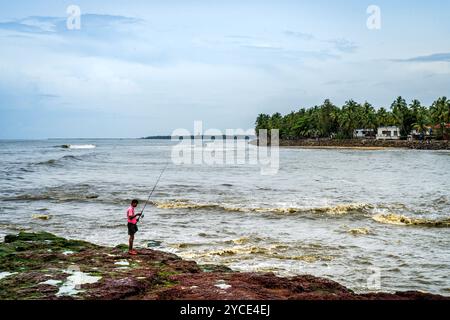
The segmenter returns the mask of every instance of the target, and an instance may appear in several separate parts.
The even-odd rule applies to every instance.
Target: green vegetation
[[[368,102],[361,104],[349,99],[340,109],[327,99],[322,105],[307,109],[302,108],[296,112],[292,112],[284,116],[277,112],[272,115],[260,114],[256,121],[256,130],[258,134],[260,129],[280,129],[280,139],[289,140],[311,138],[324,138],[351,139],[355,129],[376,129],[381,126],[399,126],[402,137],[406,137],[413,129],[420,133],[425,133],[429,127],[433,127],[433,134],[437,139],[448,138],[450,131],[447,124],[450,123],[450,101],[445,97],[439,98],[429,107],[425,107],[418,100],[414,100],[408,105],[403,97],[398,97],[391,105],[389,111],[382,107],[377,110]]]
[[[58,261],[58,255],[65,251],[80,252],[89,249],[97,248],[97,246],[87,242],[76,240],[70,240],[62,238],[46,232],[32,233],[21,232],[16,235],[7,235],[3,243],[0,243],[0,271],[5,271],[18,272],[41,269],[44,262]],[[29,255],[31,251],[34,255]]]
[[[175,276],[188,272],[196,272],[200,271],[196,264],[188,263],[170,254],[146,249],[142,249],[138,257],[129,256],[125,249],[127,245],[120,245],[114,248],[103,247],[83,241],[66,239],[46,232],[30,233],[24,231],[18,234],[5,236],[4,242],[0,242],[0,272],[4,274],[0,281],[0,299],[16,300],[21,299],[50,299],[59,298],[57,294],[62,286],[67,280],[73,270],[80,270],[84,275],[99,277],[99,280],[93,283],[82,283],[80,289],[60,298],[80,299],[100,299],[104,298],[113,299],[126,298],[130,296],[138,296],[147,291],[151,293],[171,288],[180,284]]]
[[[182,273],[177,271],[168,269],[167,268],[163,266],[157,274],[156,277],[155,283],[160,286],[165,287],[171,287],[176,285],[180,283],[171,279],[171,275],[172,276]]]

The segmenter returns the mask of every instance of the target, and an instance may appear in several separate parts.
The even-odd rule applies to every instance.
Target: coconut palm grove
[[[256,133],[261,129],[279,129],[280,139],[290,140],[295,139],[322,138],[349,139],[353,137],[353,133],[357,128],[376,129],[381,126],[399,126],[402,138],[406,138],[412,130],[422,134],[431,131],[433,139],[440,140],[444,139],[448,140],[450,131],[449,125],[450,121],[450,100],[445,96],[437,99],[430,106],[426,106],[414,98],[410,103],[400,96],[391,105],[389,111],[386,107],[375,108],[370,102],[359,103],[353,100],[349,100],[340,108],[327,99],[321,105],[310,108],[301,108],[283,116],[278,112],[271,115],[265,114],[259,114],[256,121]]]

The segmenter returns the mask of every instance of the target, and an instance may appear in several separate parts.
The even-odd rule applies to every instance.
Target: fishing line
[[[141,215],[138,221],[144,217],[143,213],[147,205],[161,178],[163,174],[167,168],[169,164],[169,162],[167,162],[165,166],[161,172],[147,199],[141,212]]]

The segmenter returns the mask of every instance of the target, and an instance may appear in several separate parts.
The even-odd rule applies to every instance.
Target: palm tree
[[[377,122],[378,126],[387,126],[393,124],[393,118],[392,114],[383,107],[381,107],[378,111],[376,115],[377,119]]]
[[[327,98],[321,106],[317,108],[317,116],[318,120],[317,129],[319,131],[319,135],[323,137],[329,137],[331,134],[336,132],[338,128],[337,114],[338,108],[330,102]]]
[[[269,124],[270,116],[266,114],[259,114],[256,120],[255,127],[256,135],[259,136],[259,130],[262,129],[269,129]]]
[[[440,98],[434,102],[433,103],[430,110],[432,118],[435,123],[439,124],[442,137],[443,136],[448,136],[448,133],[446,127],[449,122],[450,124],[450,102],[445,96]]]
[[[342,108],[338,108],[327,99],[322,105],[307,109],[303,108],[283,116],[277,112],[271,116],[266,114],[259,114],[255,123],[256,134],[261,129],[269,130],[280,129],[280,139],[323,137],[328,137],[335,134],[337,138],[351,138],[355,129],[360,128],[375,129],[379,126],[397,125],[400,127],[402,136],[408,135],[413,128],[424,134],[429,124],[438,124],[441,136],[448,137],[450,132],[448,126],[450,122],[450,101],[445,96],[436,100],[429,109],[421,105],[420,101],[414,100],[408,105],[402,97],[398,97],[391,105],[392,112],[380,107],[377,112],[370,103],[366,102],[362,105],[352,100],[347,101]]]
[[[285,135],[284,138],[286,139],[290,139],[294,138],[295,134],[294,129],[293,130],[295,123],[296,118],[296,114],[295,112],[291,112],[283,118],[283,125],[284,129],[283,134]]]
[[[413,100],[410,107],[414,115],[415,121],[413,124],[413,129],[417,130],[417,132],[422,133],[422,134],[426,132],[427,128],[428,125],[430,121],[429,120],[428,110],[424,107],[421,104],[418,100]]]
[[[363,109],[362,121],[363,123],[362,127],[364,128],[371,129],[375,130],[377,128],[378,124],[375,108],[370,104],[371,103],[365,102],[362,107]]]
[[[427,122],[426,118],[419,118],[416,123],[413,124],[413,129],[417,130],[417,132],[421,133],[425,133],[427,130],[428,126],[428,120]]]
[[[343,136],[347,138],[351,138],[353,136],[353,132],[357,126],[359,121],[359,117],[358,113],[360,105],[353,100],[348,100],[342,108],[339,119],[339,123]]]
[[[392,112],[395,122],[395,124],[399,126],[401,135],[406,137],[409,133],[411,128],[411,124],[408,123],[408,117],[409,111],[408,106],[405,100],[400,96],[392,103],[391,108]]]

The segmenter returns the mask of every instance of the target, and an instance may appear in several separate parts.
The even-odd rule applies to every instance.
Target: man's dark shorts
[[[138,230],[137,225],[132,223],[128,223],[128,234],[131,236],[135,234]]]

